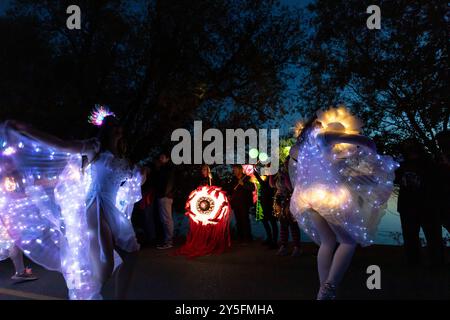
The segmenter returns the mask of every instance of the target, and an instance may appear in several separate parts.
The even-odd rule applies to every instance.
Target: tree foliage
[[[366,12],[366,8],[373,3],[369,1],[329,1],[319,0],[309,6],[310,14],[308,22],[311,28],[310,34],[305,40],[305,54],[302,58],[301,66],[305,71],[305,78],[302,82],[300,91],[302,103],[311,111],[341,102],[349,106],[364,120],[367,132],[388,147],[392,147],[405,138],[414,138],[432,153],[438,153],[435,137],[436,133],[449,128],[450,109],[448,105],[448,28],[447,3],[440,1],[412,1],[408,0],[392,1],[382,0],[377,3],[381,9],[381,30],[369,30],[366,26],[366,21],[369,16]]]
[[[14,0],[10,11],[0,21],[0,36],[5,45],[0,52],[0,68],[2,75],[0,82],[0,114],[2,118],[19,117],[59,134],[79,137],[87,130],[86,118],[94,103],[108,104],[122,117],[130,135],[130,147],[135,158],[141,158],[156,146],[168,141],[172,130],[179,127],[190,127],[195,119],[204,121],[204,126],[229,127],[244,127],[267,120],[281,110],[281,102],[289,75],[286,71],[289,64],[296,63],[301,47],[298,13],[280,5],[279,1],[199,0],[194,1],[174,0],[116,0],[76,1],[81,9],[82,30],[70,30],[66,28],[66,8],[73,3],[67,0],[51,1]]]

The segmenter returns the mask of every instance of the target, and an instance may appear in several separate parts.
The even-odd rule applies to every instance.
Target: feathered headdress
[[[361,132],[362,123],[356,116],[352,115],[350,111],[342,105],[340,105],[335,108],[331,108],[325,111],[321,111],[317,112],[317,120],[320,121],[325,131],[337,131],[349,134],[357,134]]]
[[[109,109],[107,106],[96,104],[91,112],[91,113],[88,119],[88,122],[92,124],[97,126],[101,126],[103,123],[104,119],[108,116],[114,116],[115,118],[115,114],[111,111]]]
[[[331,108],[325,111],[317,111],[317,120],[321,122],[322,126],[321,131],[330,132],[338,132],[342,134],[359,134],[361,130],[362,123],[356,116],[352,115],[350,111],[343,105],[339,105],[339,106]],[[356,146],[352,144],[342,143],[333,145],[333,151],[338,155],[348,155],[356,150]]]

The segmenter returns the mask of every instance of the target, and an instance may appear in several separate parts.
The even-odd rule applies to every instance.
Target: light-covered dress
[[[334,145],[328,143],[329,134],[318,129],[311,129],[306,135],[302,141],[298,141],[296,147],[292,149],[292,159],[290,172],[295,176],[290,178],[294,183],[294,191],[291,198],[290,209],[305,233],[309,235],[316,243],[320,244],[320,237],[314,225],[311,215],[314,211],[320,214],[331,225],[342,229],[356,242],[364,246],[372,244],[375,237],[377,228],[393,188],[394,172],[398,165],[390,156],[380,155],[368,148],[354,145]]]
[[[130,219],[133,206],[141,197],[140,183],[141,176],[137,168],[130,166],[127,161],[114,157],[109,151],[99,152],[100,144],[97,139],[85,140],[82,154],[73,154],[62,152],[43,143],[29,138],[10,128],[6,123],[0,125],[0,168],[3,179],[0,183],[0,220],[8,236],[30,259],[48,269],[61,272],[65,278],[71,299],[100,299],[101,284],[95,272],[99,260],[93,256],[93,242],[100,247],[100,259],[105,259],[104,250],[99,227],[101,216],[107,221],[116,247],[129,252],[139,249]],[[86,153],[92,160],[92,155],[96,155],[93,162],[83,168],[83,157]],[[95,202],[95,210],[91,210]]]

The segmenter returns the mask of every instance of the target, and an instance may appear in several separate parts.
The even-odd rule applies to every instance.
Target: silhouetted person
[[[280,247],[277,253],[280,256],[285,256],[289,254],[288,248],[289,230],[291,232],[294,248],[290,256],[297,257],[301,255],[301,251],[300,247],[301,243],[301,232],[297,221],[290,211],[290,203],[293,187],[290,182],[288,165],[290,157],[288,156],[283,165],[275,176],[271,176],[270,184],[276,188],[276,192],[274,197],[273,206],[275,214],[280,219]]]
[[[441,264],[443,260],[443,252],[442,233],[439,216],[432,206],[432,200],[433,178],[432,164],[424,150],[420,147],[419,143],[413,140],[407,140],[402,147],[404,160],[396,172],[396,179],[400,186],[397,209],[400,214],[405,250],[408,264],[415,265],[420,263],[420,254],[421,244],[419,234],[421,228],[422,228],[426,238],[430,260],[433,265]]]
[[[207,165],[205,164],[201,166],[199,175],[195,180],[195,188],[199,187],[200,186],[212,186],[213,184],[213,178],[210,167]]]
[[[266,238],[263,244],[268,246],[271,248],[277,248],[278,234],[278,228],[277,219],[274,214],[273,206],[273,202],[275,193],[275,189],[270,185],[270,176],[261,176],[255,169],[254,174],[260,185],[259,199],[262,209],[263,214],[263,218],[262,222],[266,233]]]
[[[158,158],[159,166],[155,174],[155,180],[156,202],[163,227],[164,233],[164,243],[156,248],[160,249],[168,249],[173,247],[174,225],[172,211],[174,193],[175,183],[175,169],[170,159],[170,155],[168,151],[164,151],[160,153]]]
[[[253,204],[253,191],[255,191],[255,185],[250,181],[250,177],[244,174],[243,169],[241,165],[233,165],[233,173],[234,177],[231,183],[230,194],[231,192],[231,198],[230,203],[235,216],[238,236],[238,239],[243,242],[248,242],[252,240],[249,212],[251,207]]]
[[[136,212],[133,214],[132,219],[135,229],[141,230],[143,234],[140,241],[145,244],[153,245],[160,242],[163,242],[164,236],[163,228],[159,214],[158,204],[156,202],[156,174],[160,166],[159,159],[156,159],[148,169],[146,182],[142,186],[141,190],[142,194],[142,199],[136,204],[135,209]]]

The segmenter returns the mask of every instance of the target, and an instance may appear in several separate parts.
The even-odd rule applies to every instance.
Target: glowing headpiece
[[[360,131],[362,126],[362,122],[356,117],[351,114],[349,110],[342,105],[341,105],[336,108],[331,108],[325,111],[321,111],[317,112],[317,120],[321,122],[323,127],[325,131],[335,131],[350,134],[358,134]]]
[[[101,126],[103,123],[104,119],[108,116],[115,116],[115,114],[114,113],[110,111],[108,107],[96,104],[89,117],[89,118],[88,122],[92,124],[97,126]]]

